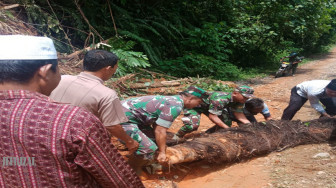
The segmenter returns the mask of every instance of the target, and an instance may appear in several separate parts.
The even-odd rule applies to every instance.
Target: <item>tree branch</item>
[[[114,27],[114,28],[116,35],[117,37],[118,35],[116,24],[114,19],[112,10],[110,5],[109,0],[105,0],[107,1],[110,13]]]
[[[102,37],[95,28],[91,25],[89,21],[86,17],[84,13],[81,9],[78,3],[79,0],[74,0],[74,2],[81,15],[85,21],[88,25],[90,30],[92,30],[100,39],[102,42],[104,39]],[[93,42],[94,44],[94,41]]]
[[[70,39],[62,27],[58,18],[57,17],[57,16],[52,7],[49,1],[50,0],[47,0],[47,2],[51,10],[55,17],[58,22],[59,27],[60,27],[64,34],[66,39],[67,39],[67,40],[69,44],[72,49],[72,52],[75,52],[75,50],[72,44],[71,45],[71,41]]]

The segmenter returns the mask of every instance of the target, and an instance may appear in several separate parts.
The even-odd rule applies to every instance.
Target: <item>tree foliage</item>
[[[175,0],[136,0],[132,1],[120,0],[22,0],[31,22],[38,24],[41,32],[55,37],[59,40],[58,49],[62,51],[71,50],[68,46],[69,40],[65,40],[68,35],[73,46],[80,48],[91,43],[97,43],[104,39],[115,37],[127,37],[126,39],[135,42],[130,51],[143,52],[149,59],[152,69],[161,71],[171,75],[183,77],[188,76],[209,76],[219,79],[228,80],[239,79],[246,70],[253,68],[261,69],[276,64],[280,57],[294,51],[304,54],[317,52],[335,41],[336,25],[336,5],[334,1],[326,0],[237,0],[233,1],[219,0],[201,0],[197,1]],[[135,59],[144,57],[135,55]],[[130,71],[133,66],[129,66]]]
[[[109,39],[107,43],[108,44],[102,43],[98,43],[97,46],[98,49],[103,49],[112,52],[117,55],[119,59],[118,64],[118,68],[116,73],[118,76],[122,76],[128,73],[130,73],[138,68],[145,68],[150,67],[147,56],[145,55],[141,52],[136,52],[132,50],[131,50],[135,44],[135,42],[130,40],[125,41],[123,38],[119,37],[114,37],[110,39]]]

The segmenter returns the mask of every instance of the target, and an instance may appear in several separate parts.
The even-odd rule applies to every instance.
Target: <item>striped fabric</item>
[[[0,91],[0,156],[2,161],[0,161],[0,187],[101,187],[144,187],[142,183],[135,173],[110,142],[110,136],[104,127],[96,117],[90,113],[80,108],[51,102],[48,97],[38,93],[21,90],[9,91]],[[7,163],[6,159],[12,158],[17,159],[23,158],[28,159],[34,159],[34,163],[29,165],[24,165],[21,163]]]

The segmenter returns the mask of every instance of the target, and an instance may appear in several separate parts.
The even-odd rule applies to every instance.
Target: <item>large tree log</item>
[[[209,162],[229,162],[246,158],[251,158],[260,155],[264,155],[277,150],[281,150],[299,145],[325,142],[336,137],[336,119],[319,119],[307,122],[293,121],[270,121],[266,123],[257,123],[250,126],[237,127],[224,130],[211,134],[205,135],[187,142],[167,148],[167,154],[170,164],[174,164],[202,160],[206,160]]]

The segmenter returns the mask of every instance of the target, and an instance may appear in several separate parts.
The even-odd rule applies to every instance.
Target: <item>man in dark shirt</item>
[[[292,76],[294,76],[296,72],[298,66],[298,62],[299,64],[302,60],[299,56],[298,58],[298,54],[295,52],[293,52],[288,56],[283,57],[280,61],[281,63],[284,59],[288,58],[288,60],[290,64],[291,67],[292,65]]]

